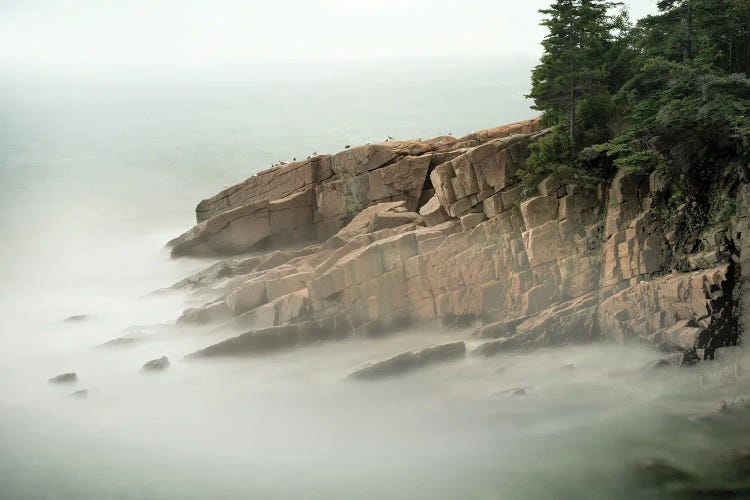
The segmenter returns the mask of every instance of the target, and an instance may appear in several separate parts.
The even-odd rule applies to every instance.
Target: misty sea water
[[[466,338],[468,333],[426,329],[378,340],[353,339],[262,358],[188,364],[182,356],[219,340],[221,335],[206,329],[175,329],[172,324],[192,299],[183,294],[151,295],[209,264],[210,260],[170,259],[163,244],[193,224],[196,202],[275,163],[387,138],[426,138],[451,133],[455,136],[535,116],[525,99],[533,60],[505,59],[448,60],[321,64],[279,64],[196,74],[185,69],[50,73],[0,73],[0,407],[0,499],[471,498],[635,498],[624,473],[627,462],[662,456],[692,471],[733,447],[750,445],[742,432],[708,437],[684,416],[712,409],[717,402],[698,391],[696,380],[664,374],[643,380],[640,368],[660,355],[640,347],[592,345],[460,361],[380,384],[358,385],[344,380],[353,368],[412,349]],[[168,371],[153,377],[139,372],[143,362],[167,354],[173,363]],[[100,348],[102,342],[136,332],[147,340],[119,349]],[[64,387],[48,385],[47,379],[65,371],[77,371],[80,383]],[[508,389],[529,387],[528,398],[510,398]],[[61,320],[74,314],[90,314],[88,321],[67,323]],[[69,397],[76,388],[90,391],[84,401]]]

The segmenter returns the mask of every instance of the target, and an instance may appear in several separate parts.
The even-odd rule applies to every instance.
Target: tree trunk
[[[693,28],[691,1],[687,0],[687,16],[686,20],[687,36],[685,51],[685,59],[688,60],[692,59]]]
[[[573,85],[571,85],[570,92],[569,126],[570,142],[570,153],[571,161],[574,157],[575,153],[575,130],[576,110],[575,93],[575,89]]]

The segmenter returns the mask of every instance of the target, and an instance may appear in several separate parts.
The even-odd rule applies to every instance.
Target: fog
[[[147,2],[0,2],[0,65],[45,68],[56,67],[81,69],[95,67],[115,70],[119,68],[176,66],[205,67],[228,65],[235,67],[258,61],[357,61],[365,59],[392,59],[435,57],[540,56],[540,43],[545,33],[541,25],[538,10],[549,5],[547,0],[512,1],[480,0],[459,4],[445,0],[370,1],[321,0],[313,2],[300,0],[187,2],[175,0],[154,0]],[[632,0],[625,3],[634,20],[656,10],[656,0]]]
[[[187,361],[183,356],[238,332],[174,326],[177,316],[198,300],[186,292],[153,293],[211,264],[212,260],[170,259],[163,243],[193,224],[195,203],[275,162],[382,139],[457,135],[535,116],[524,98],[541,37],[536,10],[547,2],[477,2],[467,5],[423,0],[406,3],[368,2],[189,3],[185,2],[0,3],[0,229],[4,235],[0,263],[0,499],[367,498],[664,498],[669,492],[651,488],[631,474],[634,462],[663,458],[708,482],[737,449],[750,446],[746,419],[716,421],[720,401],[732,402],[750,393],[749,362],[738,353],[725,353],[722,361],[687,371],[645,369],[661,355],[647,348],[603,343],[459,360],[383,381],[357,382],[347,376],[364,365],[409,350],[465,339],[470,350],[479,343],[465,330],[446,330],[431,324],[376,339],[352,338],[260,357]],[[163,373],[143,373],[142,364],[166,354],[173,364]],[[70,370],[79,374],[75,385],[51,385],[47,379]],[[653,1],[630,2],[634,17],[653,10]],[[123,346],[101,346],[124,335],[134,341]],[[739,384],[724,385],[723,377],[739,375]],[[80,313],[88,316],[83,321],[63,321]],[[73,391],[86,389],[86,398],[72,397]]]

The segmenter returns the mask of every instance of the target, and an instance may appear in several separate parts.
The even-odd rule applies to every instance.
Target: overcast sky
[[[301,61],[449,56],[518,55],[533,56],[539,54],[539,42],[544,35],[537,10],[549,4],[549,0],[290,0],[239,1],[219,0],[196,2],[185,0],[158,0],[26,1],[0,0],[0,65],[23,65],[35,67],[112,65],[122,67],[159,64],[182,66],[217,64],[243,64],[257,61],[293,59]],[[655,10],[655,0],[634,0],[627,2],[633,20]]]

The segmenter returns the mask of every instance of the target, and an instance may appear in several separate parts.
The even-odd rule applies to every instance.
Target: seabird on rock
[[[350,145],[346,145],[345,148],[345,149],[349,149],[350,147]]]
[[[393,140],[394,138],[393,137],[389,135],[388,138],[389,140]]]

